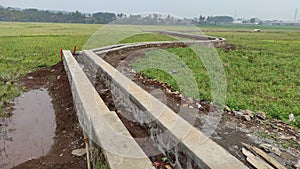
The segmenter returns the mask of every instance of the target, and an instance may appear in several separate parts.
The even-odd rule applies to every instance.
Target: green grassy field
[[[16,23],[0,22],[0,92],[0,115],[4,116],[8,113],[2,111],[4,102],[8,101],[19,95],[22,90],[23,90],[19,84],[19,79],[28,73],[36,70],[42,67],[48,67],[60,61],[59,49],[62,48],[66,50],[73,50],[74,45],[77,45],[77,49],[80,50],[84,47],[84,45],[91,37],[102,25],[74,24],[37,23]],[[114,36],[117,37],[121,36],[125,31],[121,30],[128,30],[131,32],[138,32],[143,35],[136,36],[134,41],[148,41],[169,40],[173,38],[157,35],[151,36],[151,34],[140,32],[140,29],[135,26],[116,26],[115,31],[109,30],[109,32],[120,32]],[[106,34],[107,37],[100,37],[99,43],[95,43],[93,47],[98,47],[115,44],[116,42],[109,40],[113,39],[111,34]],[[148,25],[145,29],[150,29],[153,27]],[[94,38],[98,38],[100,36],[93,36]],[[127,42],[125,38],[123,42]],[[157,27],[155,28],[159,29],[161,28]]]
[[[282,27],[276,31],[277,26],[272,29],[266,29],[262,28],[262,33],[247,32],[239,33],[222,32],[218,33],[214,32],[208,34],[216,36],[221,36],[227,39],[232,44],[236,45],[239,49],[227,53],[219,49],[219,53],[224,63],[225,67],[228,84],[228,105],[229,105],[236,109],[244,109],[248,108],[256,111],[261,110],[266,111],[270,117],[277,118],[287,121],[289,113],[293,113],[296,118],[296,124],[300,125],[300,56],[300,29],[296,30],[295,27]]]
[[[265,26],[259,27],[263,31],[260,33],[249,32],[255,27],[237,26],[223,26],[221,27],[203,27],[202,29],[209,35],[226,38],[230,44],[237,46],[237,50],[226,52],[222,49],[216,49],[223,63],[227,82],[227,104],[233,109],[249,109],[255,111],[261,110],[266,112],[270,117],[282,119],[287,122],[289,113],[294,113],[296,117],[296,125],[300,124],[300,87],[300,83],[299,79],[300,73],[300,32],[299,27],[275,27]],[[93,33],[99,29],[101,25],[64,24],[42,23],[10,23],[0,22],[0,70],[1,74],[0,79],[0,109],[5,101],[9,100],[17,96],[22,89],[18,82],[21,77],[30,72],[42,67],[48,67],[56,63],[60,60],[59,53],[60,48],[72,50],[75,43],[80,50]],[[211,100],[209,78],[207,75],[205,67],[202,62],[193,55],[193,51],[187,48],[173,48],[166,51],[177,55],[186,63],[195,75],[201,98]],[[121,42],[127,43],[141,41],[172,40],[172,38],[161,35],[155,35],[147,33],[143,33],[132,38],[123,38]],[[155,70],[148,70],[143,73],[149,76],[170,83],[174,88],[179,90],[176,81],[166,74]],[[133,32],[139,32],[137,26],[121,26],[115,31],[119,33],[115,36],[122,37],[123,32],[118,30],[125,30]],[[98,40],[105,43],[95,44],[98,47],[112,43],[110,34],[106,34],[106,37],[102,37]],[[183,28],[151,26],[144,26],[143,29],[154,29],[158,30],[163,29],[179,30]],[[158,58],[162,54],[158,51],[147,53],[148,58]],[[137,69],[139,64],[148,60],[141,60],[134,65]],[[237,32],[240,31],[250,30],[247,32]]]
[[[227,85],[227,105],[234,110],[240,110],[249,109],[255,111],[265,111],[269,117],[281,119],[288,123],[288,117],[291,112],[296,116],[296,122],[291,124],[300,125],[300,56],[300,30],[296,30],[295,27],[259,27],[263,31],[259,33],[251,32],[253,27],[222,26],[224,27],[203,27],[207,35],[226,38],[230,44],[236,45],[237,49],[227,52],[223,49],[216,49],[222,61],[225,70]],[[207,71],[200,58],[189,48],[173,48],[166,51],[179,56],[192,71],[197,82],[200,95],[200,99],[204,99],[211,100],[210,81]],[[176,90],[181,90],[176,81],[167,74],[159,70],[151,69],[142,70],[146,76],[160,80],[168,83]],[[146,58],[139,61],[132,66],[138,69],[142,69],[147,64],[160,59],[161,53],[151,51],[146,54]],[[186,90],[186,95],[194,96],[193,94]]]
[[[80,48],[84,43],[100,26],[98,25],[90,25],[68,24],[32,23],[12,23],[0,22],[0,88],[0,114],[5,115],[5,112],[1,111],[3,103],[19,95],[22,89],[18,82],[21,77],[30,72],[42,67],[48,67],[56,63],[60,60],[59,53],[60,48],[72,50],[75,44]]]

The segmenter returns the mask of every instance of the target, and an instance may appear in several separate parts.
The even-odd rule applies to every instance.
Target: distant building
[[[241,18],[239,18],[235,20],[232,22],[235,24],[249,24],[250,23],[249,19]]]

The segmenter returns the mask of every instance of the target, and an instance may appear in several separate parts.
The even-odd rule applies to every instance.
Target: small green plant
[[[109,168],[108,164],[104,163],[105,164],[98,162],[100,161],[96,161],[96,163],[94,167],[96,169],[109,169]]]

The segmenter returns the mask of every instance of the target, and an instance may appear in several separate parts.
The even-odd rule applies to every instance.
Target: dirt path
[[[34,159],[21,164],[12,169],[76,169],[82,169],[86,168],[86,161],[85,157],[78,158],[73,156],[70,152],[75,149],[84,147],[83,139],[81,129],[78,122],[76,113],[74,109],[70,87],[69,83],[64,70],[62,62],[49,68],[45,68],[29,74],[21,80],[22,85],[28,90],[43,88],[47,88],[52,99],[52,103],[55,109],[56,121],[57,127],[55,131],[55,135],[54,142],[49,153],[45,156],[38,159]]]

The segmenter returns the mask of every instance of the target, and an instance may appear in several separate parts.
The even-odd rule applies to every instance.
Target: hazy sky
[[[77,10],[89,13],[102,11],[109,12],[120,13],[122,12],[126,14],[148,12],[155,12],[166,13],[181,17],[185,17],[190,18],[197,17],[201,14],[206,16],[209,15],[225,15],[234,16],[235,11],[237,11],[237,17],[244,17],[248,18],[253,17],[259,17],[263,19],[270,19],[293,20],[296,8],[298,8],[299,14],[297,18],[300,19],[300,0],[76,0],[5,0],[0,0],[0,5],[7,7],[32,8],[56,10],[74,11]]]

